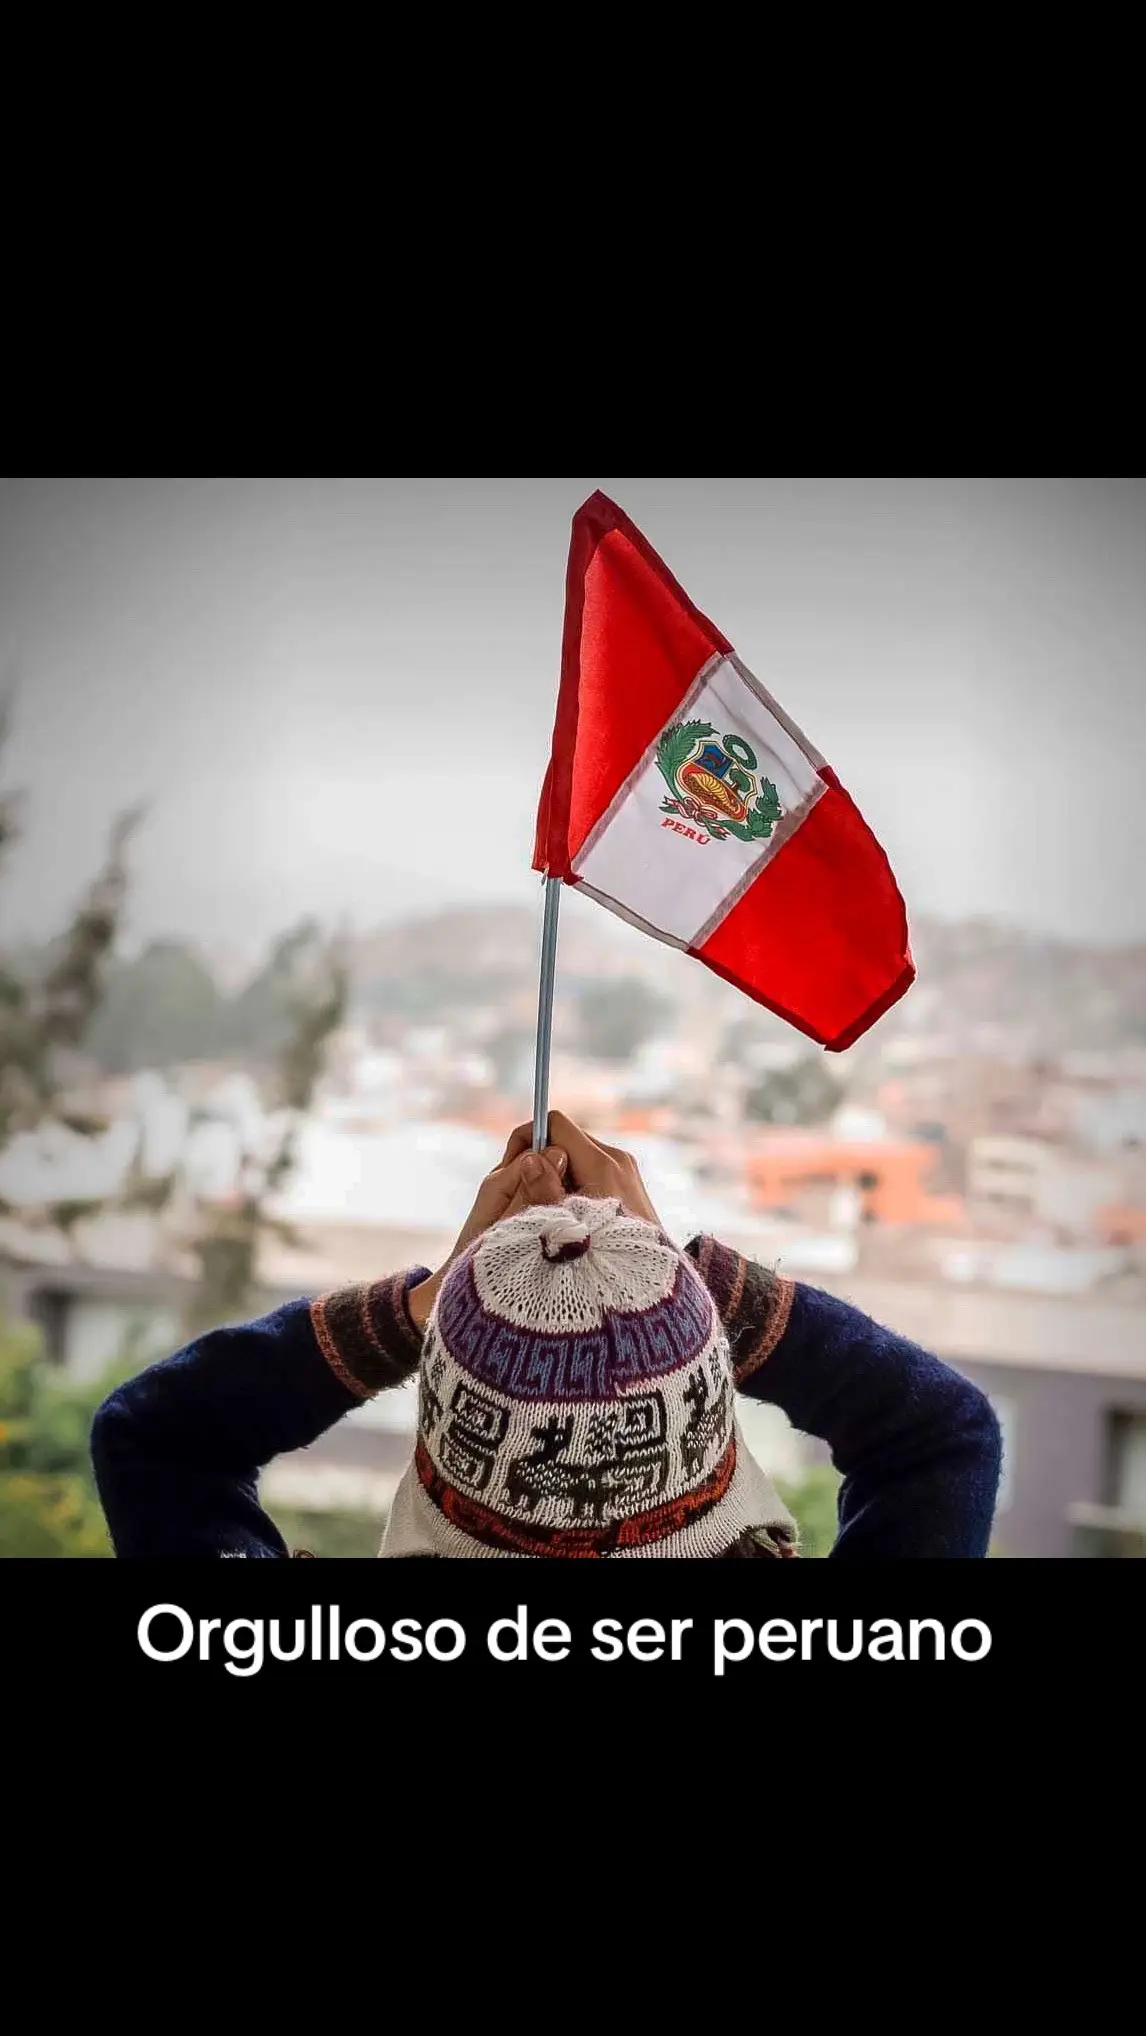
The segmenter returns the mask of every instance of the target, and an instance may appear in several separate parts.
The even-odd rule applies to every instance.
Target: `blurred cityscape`
[[[637,1156],[655,1205],[678,1243],[701,1230],[842,1296],[945,1358],[988,1392],[1002,1423],[1007,1458],[994,1545],[1006,1557],[1146,1554],[1146,946],[1088,947],[986,923],[912,922],[917,985],[851,1052],[827,1056],[706,972],[571,897],[563,913],[551,1083],[552,1103]],[[540,904],[537,908],[461,906],[346,942],[347,981],[281,1166],[267,1159],[282,1146],[283,946],[264,964],[168,939],[113,961],[95,1018],[68,1061],[66,1107],[10,1136],[0,1152],[0,1246],[10,1317],[36,1325],[41,1363],[76,1391],[177,1348],[203,1271],[202,1222],[225,1241],[229,1213],[252,1207],[251,1168],[262,1169],[253,1269],[257,1307],[442,1257],[512,1126],[530,1115]],[[276,1462],[263,1480],[268,1509],[293,1521],[369,1522],[369,1553],[410,1447],[415,1399],[406,1389],[373,1400],[306,1451]],[[792,1488],[825,1473],[822,1448],[755,1403],[743,1411],[755,1453]]]

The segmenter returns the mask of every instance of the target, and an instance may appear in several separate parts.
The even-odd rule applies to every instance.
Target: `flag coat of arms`
[[[830,767],[710,621],[698,611],[636,526],[616,505],[597,492],[574,517],[568,566],[561,677],[551,756],[538,813],[533,867],[580,889],[648,934],[685,951],[827,1049],[846,1049],[901,997],[914,979],[905,908],[885,853]]]

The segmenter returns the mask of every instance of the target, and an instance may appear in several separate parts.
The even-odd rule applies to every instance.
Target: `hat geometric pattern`
[[[619,1557],[724,1554],[746,1527],[765,1527],[791,1537],[794,1523],[744,1446],[735,1418],[732,1359],[720,1317],[693,1264],[654,1225],[628,1215],[619,1202],[573,1196],[557,1207],[532,1208],[493,1227],[450,1268],[427,1326],[420,1359],[416,1455],[396,1494],[381,1553],[507,1557]]]

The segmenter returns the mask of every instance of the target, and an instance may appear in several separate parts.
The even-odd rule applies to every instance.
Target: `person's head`
[[[795,1523],[744,1444],[735,1416],[733,1367],[729,1347],[713,1301],[691,1262],[649,1217],[632,1215],[619,1198],[571,1194],[564,1201],[522,1208],[491,1224],[447,1269],[427,1324],[419,1368],[418,1446],[394,1501],[381,1552],[385,1556],[615,1557],[777,1555],[795,1552]]]

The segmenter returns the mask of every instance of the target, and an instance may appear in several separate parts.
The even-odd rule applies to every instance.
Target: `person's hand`
[[[512,1134],[499,1165],[482,1182],[473,1206],[446,1261],[429,1280],[410,1290],[407,1298],[411,1317],[418,1328],[425,1326],[446,1271],[471,1242],[501,1220],[531,1206],[563,1202],[565,1195],[564,1177],[568,1165],[566,1151],[552,1144],[541,1154],[532,1153],[532,1126],[520,1127]]]
[[[552,1146],[566,1153],[568,1162],[564,1177],[565,1191],[605,1199],[618,1199],[630,1214],[660,1226],[660,1220],[652,1205],[635,1159],[626,1151],[599,1143],[562,1113],[555,1111],[550,1114],[548,1128]],[[527,1151],[532,1142],[532,1128],[532,1124],[516,1127],[507,1146],[507,1156]]]

